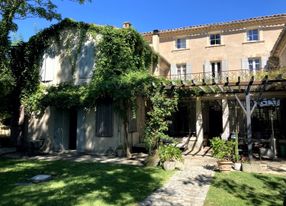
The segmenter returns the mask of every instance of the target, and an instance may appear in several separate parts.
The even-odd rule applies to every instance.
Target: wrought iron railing
[[[255,80],[262,80],[266,75],[271,76],[272,72],[273,74],[273,78],[276,78],[279,73],[281,77],[282,78],[286,78],[286,73],[284,70],[268,71],[262,69],[254,71],[239,69],[241,70],[237,70],[223,71],[218,73],[208,72],[193,73],[181,74],[177,74],[175,75],[171,74],[164,77],[171,80],[190,81],[193,83],[197,84],[204,83],[208,84],[215,83],[223,83],[227,81],[232,82],[236,82],[240,81],[241,82],[245,82],[249,81],[253,76]]]

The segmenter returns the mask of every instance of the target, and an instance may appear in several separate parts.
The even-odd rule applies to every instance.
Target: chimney
[[[159,54],[159,45],[160,41],[159,36],[159,30],[153,30],[152,40],[152,44],[154,51],[158,52]]]
[[[132,25],[130,22],[124,22],[122,28],[130,28]]]

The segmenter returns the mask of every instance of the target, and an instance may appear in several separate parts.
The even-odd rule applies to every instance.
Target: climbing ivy
[[[152,63],[157,63],[157,56],[143,39],[142,36],[133,29],[119,29],[108,26],[98,26],[79,22],[75,22],[69,19],[65,19],[60,23],[48,28],[31,38],[28,44],[33,54],[34,58],[31,62],[31,67],[36,67],[39,72],[42,56],[45,50],[55,42],[61,48],[61,32],[72,30],[80,35],[75,55],[71,55],[68,47],[72,45],[70,41],[66,41],[65,47],[67,55],[71,57],[72,72],[75,73],[76,62],[78,55],[81,51],[82,45],[88,34],[97,41],[95,57],[96,61],[96,66],[94,69],[93,76],[90,83],[82,86],[75,86],[73,82],[48,87],[43,90],[43,87],[34,87],[42,89],[36,90],[33,94],[25,95],[22,101],[28,109],[26,111],[31,112],[45,108],[47,106],[52,106],[69,108],[74,106],[85,107],[91,107],[95,106],[97,100],[110,96],[117,102],[133,98],[140,93],[148,92],[148,88],[152,81],[158,81],[147,72]]]
[[[145,129],[145,142],[150,154],[157,150],[161,141],[169,141],[173,140],[165,133],[168,131],[168,124],[167,120],[177,108],[178,100],[178,95],[175,91],[171,91],[167,92],[166,90],[158,89],[152,94],[154,95],[150,98],[151,104],[151,109],[148,113],[148,116]]]

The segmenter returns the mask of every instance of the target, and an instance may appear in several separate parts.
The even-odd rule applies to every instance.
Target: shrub
[[[169,161],[180,160],[181,162],[182,158],[182,153],[180,149],[173,145],[162,145],[160,146],[159,147],[159,157],[161,162]]]
[[[216,158],[223,160],[231,160],[234,154],[234,149],[235,143],[234,141],[230,141],[224,140],[219,137],[215,137],[211,140],[210,140],[213,152],[213,156]]]

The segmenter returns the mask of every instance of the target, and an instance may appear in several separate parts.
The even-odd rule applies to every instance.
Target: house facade
[[[153,74],[173,80],[186,87],[201,90],[204,95],[185,97],[179,104],[179,110],[174,116],[170,126],[170,136],[187,136],[192,134],[197,148],[194,152],[209,144],[211,137],[220,136],[226,139],[236,133],[247,142],[248,131],[249,125],[246,124],[246,114],[237,99],[245,106],[246,98],[246,91],[250,92],[251,103],[256,102],[257,107],[253,108],[252,115],[251,134],[253,139],[260,143],[264,141],[268,142],[274,132],[279,144],[284,144],[286,134],[285,129],[285,83],[282,88],[276,89],[268,87],[261,92],[261,83],[257,82],[262,79],[264,73],[268,68],[268,61],[275,44],[277,46],[276,53],[280,58],[280,66],[285,65],[285,44],[277,43],[277,38],[282,39],[280,34],[286,22],[286,15],[282,14],[214,24],[203,25],[149,32],[142,34],[153,48],[171,66],[162,68],[158,65]]]
[[[41,116],[36,114],[32,115],[28,122],[28,129],[27,133],[28,141],[33,142],[44,140],[46,152],[54,151],[61,152],[67,150],[75,150],[81,153],[108,154],[115,154],[116,148],[124,146],[125,134],[123,120],[121,116],[115,110],[113,103],[111,99],[104,99],[96,104],[93,108],[74,107],[67,109],[60,105],[47,107]],[[40,74],[41,76],[41,83],[47,86],[56,86],[62,84],[82,85],[90,83],[96,63],[95,53],[98,42],[101,39],[100,34],[95,38],[94,36],[87,34],[84,39],[80,39],[80,30],[71,28],[60,31],[60,35],[44,52],[41,62]],[[132,124],[129,124],[128,131],[128,138],[131,146],[138,143],[143,134],[143,127],[142,122],[144,122],[145,114],[142,98],[138,97],[137,102],[138,109],[136,115],[137,119],[129,119]]]

